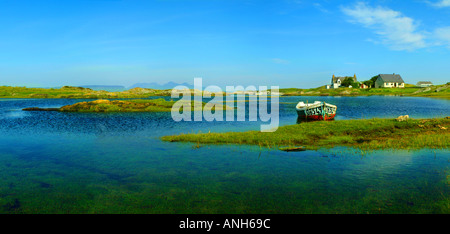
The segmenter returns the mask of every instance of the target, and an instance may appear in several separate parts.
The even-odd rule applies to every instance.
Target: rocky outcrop
[[[69,86],[64,86],[62,87],[61,88],[61,89],[70,90],[91,90],[93,89],[81,87]]]
[[[447,87],[448,89],[450,85],[447,84],[443,86],[436,89],[435,92],[439,92],[447,89]]]
[[[405,116],[400,116],[396,118],[396,121],[400,122],[407,121],[409,120],[407,119],[410,119],[409,115],[403,115]]]
[[[306,151],[306,147],[302,146],[300,147],[291,147],[283,148],[279,148],[279,150],[287,152],[295,152]]]
[[[25,108],[21,110],[26,111],[58,111],[61,109],[59,108],[42,108],[36,107],[32,107],[30,108]]]

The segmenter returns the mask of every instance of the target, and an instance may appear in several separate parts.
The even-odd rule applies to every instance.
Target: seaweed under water
[[[36,112],[23,114],[20,109],[31,106],[48,107],[58,107],[75,103],[81,100],[61,99],[1,99],[0,107],[0,213],[250,213],[450,213],[449,154],[448,150],[391,151],[387,150],[376,150],[359,154],[352,153],[345,147],[324,150],[297,152],[285,152],[252,146],[223,145],[219,146],[201,145],[194,143],[170,143],[159,140],[160,136],[194,132],[219,132],[257,130],[262,122],[174,122],[170,117],[170,113],[116,113],[110,114],[80,113]],[[408,114],[413,118],[427,118],[447,116],[450,112],[449,101],[425,98],[383,97],[281,97],[280,120],[281,125],[295,124],[297,115],[294,108],[297,101],[322,99],[338,106],[337,120],[359,118],[386,117]]]

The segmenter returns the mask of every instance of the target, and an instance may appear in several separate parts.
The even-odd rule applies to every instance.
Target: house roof
[[[379,76],[379,80],[380,79],[384,82],[403,83],[404,83],[404,82],[402,78],[399,74],[380,74]]]
[[[337,83],[338,80],[341,80],[341,82],[345,80],[343,79],[346,77],[336,77],[332,78],[333,83]]]
[[[357,82],[357,79],[354,77],[347,76],[345,77],[333,77],[332,79],[332,83],[337,83],[339,79],[340,80],[341,80],[342,83],[346,78],[351,78],[355,81],[353,82]]]

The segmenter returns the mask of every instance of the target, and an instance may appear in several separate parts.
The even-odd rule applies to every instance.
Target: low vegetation
[[[149,100],[141,100],[129,100],[125,101],[113,100],[114,101],[106,100],[99,100],[87,102],[82,102],[71,105],[61,107],[58,111],[67,112],[165,112],[170,111],[174,101],[167,101],[163,99]]]
[[[101,99],[105,98],[110,99],[118,98],[116,99],[125,98],[143,98],[151,96],[170,96],[172,90],[160,90],[152,89],[136,88],[125,91],[119,92],[110,92],[101,90],[97,91],[87,88],[67,86],[58,89],[52,88],[47,89],[45,88],[32,88],[20,87],[0,86],[0,98],[62,98],[85,99]]]
[[[395,96],[406,96],[429,97],[450,98],[450,84],[446,84],[444,85],[440,85],[423,88],[412,85],[408,85],[404,88],[373,88],[369,89],[349,88],[327,89],[324,86],[322,87],[311,89],[298,89],[294,88],[286,89],[280,89],[280,92],[283,93],[283,96],[370,96],[374,95]]]
[[[87,88],[67,86],[58,89],[52,88],[47,89],[43,88],[35,88],[0,86],[0,98],[62,98],[85,99],[113,99],[136,98],[144,98],[154,96],[170,96],[173,90],[163,90],[140,88],[134,88],[126,91],[118,92],[98,91]],[[406,88],[374,88],[370,89],[348,88],[343,87],[338,89],[327,89],[323,86],[318,88],[306,89],[291,88],[279,90],[282,96],[360,96],[383,95],[406,96],[435,97],[446,98],[450,98],[450,84],[422,88],[412,85],[406,85]],[[189,90],[193,95],[202,95],[204,92],[197,90]]]
[[[29,111],[49,111],[72,112],[170,112],[175,101],[167,101],[161,98],[159,99],[149,99],[121,100],[100,100],[85,102],[81,102],[70,105],[64,106],[60,108],[40,108],[36,107],[26,108],[22,110]],[[206,103],[201,103],[197,104],[192,100],[189,105],[192,111],[197,110],[202,110]],[[230,107],[223,105],[216,106],[225,110]],[[213,111],[215,108],[213,106]]]
[[[199,144],[236,144],[257,145],[261,147],[272,148],[287,150],[303,146],[307,149],[330,148],[338,146],[343,146],[357,148],[366,150],[387,149],[420,149],[424,148],[441,149],[447,149],[450,145],[450,136],[448,128],[450,127],[450,120],[448,117],[444,119],[409,119],[408,121],[400,122],[390,119],[349,120],[337,121],[304,122],[300,124],[280,127],[276,132],[270,133],[256,131],[240,132],[185,134],[161,137],[164,141],[175,142],[191,142]]]

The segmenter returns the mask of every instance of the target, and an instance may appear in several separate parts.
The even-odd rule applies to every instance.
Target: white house
[[[433,86],[433,83],[429,81],[421,81],[417,83],[417,86],[422,87],[426,87]]]
[[[333,74],[331,82],[331,86],[328,86],[327,84],[327,89],[331,88],[335,89],[339,88],[344,80],[348,78],[353,78],[353,81],[356,82],[357,82],[357,79],[356,74],[352,77],[337,77]]]
[[[378,77],[375,82],[375,88],[403,88],[405,87],[405,83],[400,75],[395,73],[393,74],[379,74]]]

